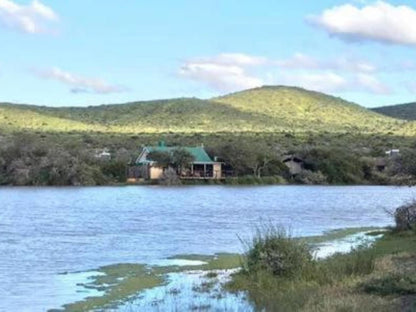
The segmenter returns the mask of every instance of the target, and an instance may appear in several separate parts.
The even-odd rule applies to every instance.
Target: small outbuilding
[[[301,173],[304,168],[304,160],[299,157],[295,155],[287,155],[283,157],[282,161],[288,168],[291,175],[293,176]]]
[[[386,151],[385,154],[390,157],[395,157],[400,155],[400,150],[398,149],[393,149]]]

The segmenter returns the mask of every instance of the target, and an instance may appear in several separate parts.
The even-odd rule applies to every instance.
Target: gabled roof
[[[282,161],[285,162],[293,161],[296,162],[300,163],[303,162],[303,159],[300,157],[296,155],[286,155],[282,157]]]
[[[206,152],[204,148],[202,147],[184,147],[180,146],[170,147],[165,146],[161,145],[163,146],[146,146],[142,149],[147,151],[148,152],[165,152],[172,153],[174,150],[179,149],[183,149],[190,153],[194,158],[193,164],[194,163],[214,163],[214,162]]]

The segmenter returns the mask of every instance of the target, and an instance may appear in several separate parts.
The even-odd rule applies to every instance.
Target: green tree
[[[190,166],[191,163],[195,160],[193,155],[189,152],[186,150],[182,148],[178,148],[173,151],[171,157],[171,162],[173,166],[177,171],[178,172],[182,172],[182,170]]]
[[[148,154],[147,158],[152,161],[156,162],[158,166],[163,167],[167,167],[171,164],[172,160],[171,155],[169,152],[155,151],[153,151]]]

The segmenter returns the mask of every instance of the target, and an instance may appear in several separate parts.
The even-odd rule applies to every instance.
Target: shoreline
[[[275,186],[284,187],[288,186],[307,187],[378,187],[405,187],[412,188],[416,187],[402,184],[297,184],[293,183],[279,184],[238,184],[216,183],[204,183],[188,184],[172,185],[168,185],[145,183],[138,184],[126,183],[119,184],[91,185],[0,185],[0,190],[5,189],[22,189],[26,188],[30,189],[39,188],[39,189],[56,188],[60,189],[69,188],[73,189],[80,188],[101,188],[124,187],[152,187],[169,188],[167,189],[176,188],[182,188],[201,187],[199,186],[208,187],[222,186],[225,187],[264,187]]]
[[[63,305],[65,311],[87,310],[97,308],[110,308],[120,312],[119,307],[129,306],[152,307],[153,298],[160,297],[162,292],[170,298],[162,301],[171,301],[173,296],[177,302],[181,300],[189,304],[189,296],[193,297],[199,294],[204,302],[203,306],[220,305],[228,301],[224,299],[229,295],[232,301],[240,306],[246,306],[247,301],[241,297],[242,292],[237,297],[225,290],[225,284],[231,281],[230,269],[233,274],[237,272],[241,264],[241,254],[231,254],[221,253],[213,255],[177,255],[160,261],[149,264],[118,264],[106,266],[86,272],[99,272],[97,276],[92,275],[87,278],[85,283],[78,284],[78,286],[101,291],[101,296],[89,296],[80,301]],[[339,252],[348,253],[351,249],[361,245],[364,241],[373,243],[378,237],[368,236],[367,233],[378,232],[384,228],[351,228],[329,231],[318,236],[304,237],[297,238],[308,242],[318,250],[333,245],[334,249],[339,248]],[[181,294],[175,290],[178,284],[188,290]],[[190,279],[196,285],[190,285],[183,282]],[[165,307],[159,299],[158,309]],[[221,295],[214,300],[213,292]],[[333,254],[324,251],[325,258]],[[221,282],[217,281],[225,276],[229,276]],[[205,278],[211,274],[216,276],[212,278]],[[344,246],[338,243],[344,239]],[[188,276],[200,276],[195,279]],[[118,289],[118,293],[114,293],[114,289]],[[347,238],[356,238],[351,241]],[[147,297],[146,301],[142,300]]]

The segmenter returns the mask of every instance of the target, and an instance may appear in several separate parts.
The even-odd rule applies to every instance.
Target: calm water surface
[[[295,186],[243,187],[202,186],[177,188],[149,187],[54,188],[0,188],[0,311],[44,311],[77,300],[73,290],[65,286],[61,273],[91,270],[103,265],[131,262],[138,263],[150,263],[173,255],[193,253],[200,254],[210,254],[218,252],[242,252],[238,236],[249,236],[255,226],[268,220],[290,226],[294,235],[316,235],[328,230],[350,227],[373,226],[383,226],[391,224],[391,218],[384,212],[414,198],[416,193],[415,189],[406,187],[360,186],[347,187]]]

